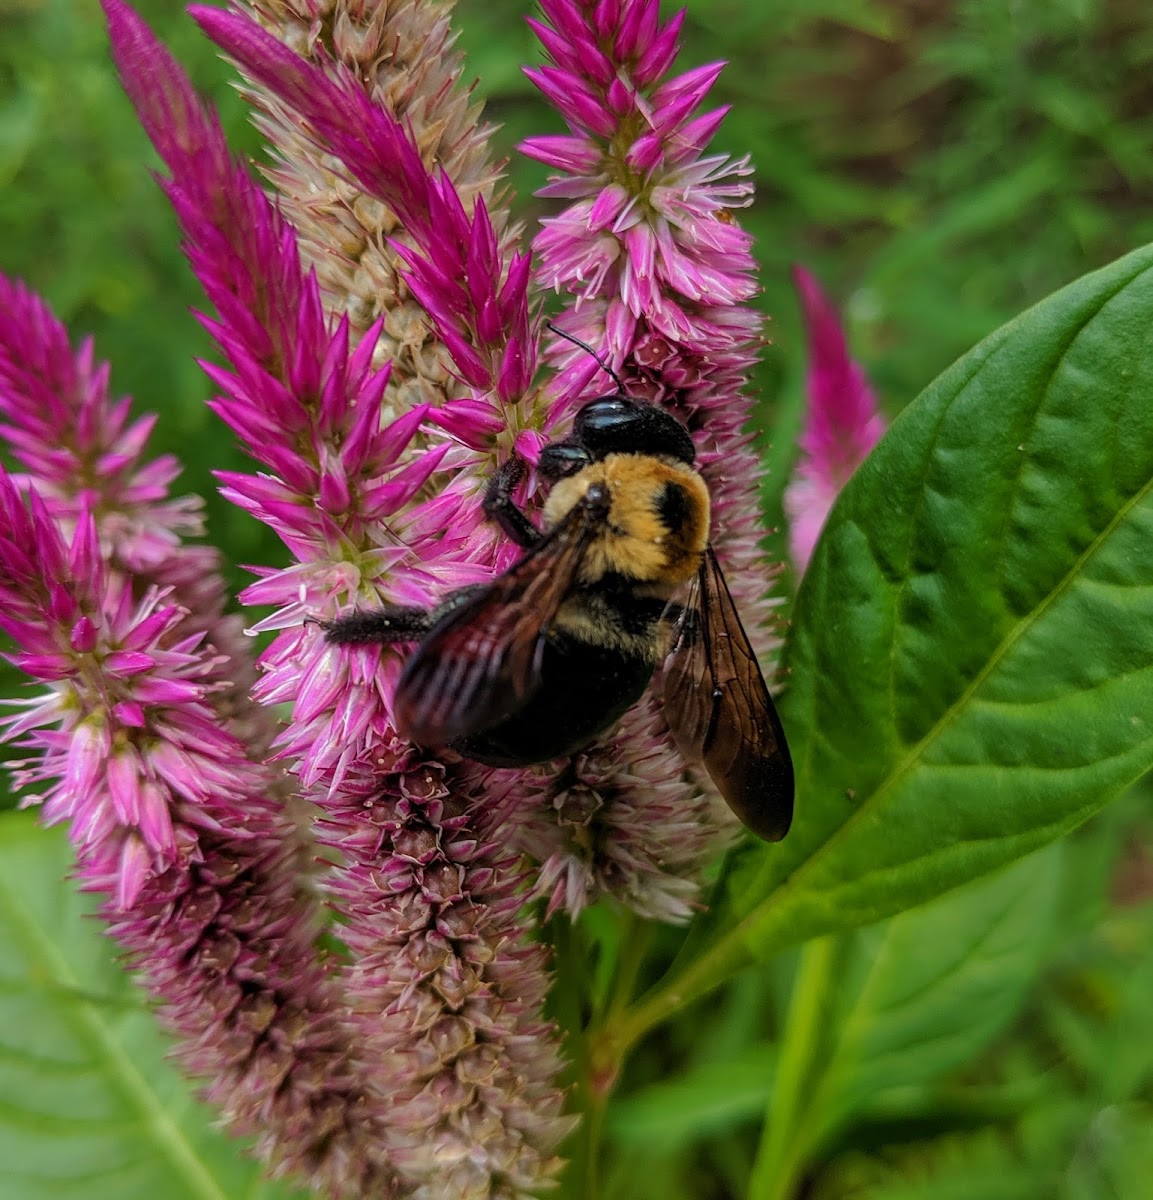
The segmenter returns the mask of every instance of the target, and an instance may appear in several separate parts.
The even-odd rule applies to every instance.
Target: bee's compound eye
[[[555,481],[577,473],[591,462],[591,455],[582,447],[566,443],[559,443],[543,447],[541,451],[537,467],[539,475],[551,481]]]

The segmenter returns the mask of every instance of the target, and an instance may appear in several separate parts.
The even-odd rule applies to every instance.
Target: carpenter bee
[[[359,611],[322,625],[329,641],[341,644],[417,642],[401,674],[393,706],[398,729],[420,746],[448,747],[488,765],[523,766],[569,756],[583,749],[640,699],[660,663],[663,710],[678,748],[687,761],[701,763],[743,824],[765,840],[780,840],[790,827],[793,803],[793,770],[782,727],[710,542],[710,500],[688,431],[667,410],[630,400],[614,374],[619,391],[586,404],[576,415],[570,438],[542,449],[537,472],[551,483],[540,530],[512,499],[525,467],[515,456],[500,469],[486,492],[484,511],[526,553],[493,583],[454,592],[433,610],[397,606]]]

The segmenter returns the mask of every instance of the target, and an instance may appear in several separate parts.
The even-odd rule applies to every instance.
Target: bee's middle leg
[[[520,547],[530,549],[538,545],[543,536],[530,519],[516,504],[512,498],[513,492],[525,474],[524,460],[515,454],[504,463],[490,482],[485,497],[483,507],[486,516],[497,523],[505,534]]]

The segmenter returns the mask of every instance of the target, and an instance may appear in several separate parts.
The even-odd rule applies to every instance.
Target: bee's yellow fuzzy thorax
[[[542,514],[546,528],[551,528],[569,512],[595,483],[606,485],[612,502],[605,530],[587,550],[580,579],[589,584],[612,572],[634,580],[674,587],[690,578],[696,571],[708,542],[711,501],[704,481],[691,466],[667,459],[637,454],[612,454],[554,485]]]

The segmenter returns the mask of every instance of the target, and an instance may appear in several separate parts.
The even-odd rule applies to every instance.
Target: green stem
[[[601,1154],[601,1143],[604,1129],[608,1092],[597,1092],[590,1087],[586,1092],[587,1098],[584,1124],[583,1189],[581,1193],[581,1200],[600,1200],[599,1170]]]
[[[777,1072],[746,1200],[787,1200],[795,1193],[809,1148],[803,1135],[813,1079],[826,1022],[829,988],[833,979],[838,943],[836,937],[828,936],[811,941],[804,946],[788,1010]]]
[[[603,1064],[621,1063],[629,1050],[652,1029],[666,1021],[688,1004],[723,984],[734,972],[751,961],[739,929],[731,932],[694,960],[669,982],[662,983],[637,1005],[622,1012],[613,1013],[601,1028],[593,1033],[596,1055]]]
[[[609,998],[604,1009],[603,1024],[616,1019],[627,1007],[633,997],[644,960],[653,941],[654,929],[652,922],[642,920],[630,912],[622,934],[622,951],[618,958],[618,967]]]
[[[553,989],[553,1013],[566,1034],[577,1104],[582,1119],[571,1164],[563,1182],[564,1195],[572,1200],[600,1200],[599,1169],[607,1103],[619,1071],[619,1059],[608,1063],[597,1053],[594,1036],[583,1024],[589,1008],[588,975],[589,948],[577,927],[563,919],[554,922],[551,931],[557,985]],[[610,1014],[626,1005],[631,997],[652,931],[629,929],[627,941],[628,951],[623,954],[603,1009]]]
[[[584,1200],[588,1193],[589,1179],[589,1116],[591,1108],[588,1086],[588,1048],[583,1023],[585,976],[578,966],[584,957],[577,932],[567,918],[551,921],[548,931],[552,945],[555,984],[551,990],[551,1014],[562,1029],[570,1062],[567,1077],[574,1086],[577,1109],[581,1115],[581,1124],[575,1137],[568,1167],[561,1181],[563,1195],[571,1200]]]

